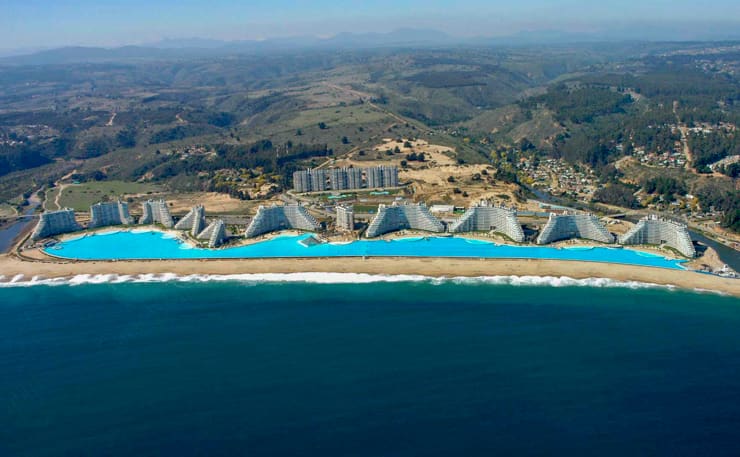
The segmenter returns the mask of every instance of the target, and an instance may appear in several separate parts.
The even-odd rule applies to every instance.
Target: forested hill
[[[126,55],[95,62],[0,65],[0,199],[9,201],[74,171],[100,179],[149,180],[174,190],[212,189],[232,193],[246,185],[229,170],[239,168],[258,188],[263,182],[285,187],[292,168],[318,165],[324,156],[369,151],[385,138],[420,138],[454,149],[457,163],[487,163],[510,181],[532,186],[537,179],[532,168],[546,160],[557,161],[551,167],[569,167],[584,176],[594,174],[599,188],[584,195],[593,200],[626,207],[641,207],[725,217],[737,205],[738,135],[740,120],[740,46],[736,43],[604,43],[594,44],[507,47],[482,45],[310,49],[253,54],[165,57],[154,52],[146,59],[129,58],[142,50],[120,49]],[[660,174],[681,184],[671,192],[661,192],[665,185],[647,185]]]

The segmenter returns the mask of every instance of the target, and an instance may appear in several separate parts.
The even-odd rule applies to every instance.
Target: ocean
[[[513,279],[432,280],[418,277],[373,277],[361,275],[317,275],[234,280],[123,282],[61,284],[0,288],[0,456],[209,456],[218,455],[293,456],[608,455],[723,456],[740,455],[740,300],[732,297],[602,281],[555,281],[548,285]]]

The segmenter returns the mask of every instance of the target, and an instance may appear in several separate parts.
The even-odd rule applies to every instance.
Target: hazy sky
[[[740,28],[740,0],[691,1],[685,0],[623,0],[617,1],[547,0],[459,0],[455,1],[423,0],[328,1],[250,0],[245,1],[199,0],[0,0],[0,48],[48,47],[75,44],[106,46],[152,42],[165,38],[199,37],[225,39],[257,39],[277,36],[310,35],[328,36],[343,31],[363,32],[392,30],[403,27],[438,29],[457,36],[497,36],[525,30],[563,30],[590,32],[613,28],[651,27],[655,25],[672,26],[691,32],[692,28],[716,31],[723,27]]]

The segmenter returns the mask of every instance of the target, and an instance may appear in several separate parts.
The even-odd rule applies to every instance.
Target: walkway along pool
[[[133,230],[88,234],[61,242],[44,250],[47,254],[61,258],[83,260],[131,260],[275,258],[328,257],[438,257],[461,258],[537,259],[585,261],[680,269],[685,260],[670,259],[654,254],[628,249],[604,247],[580,247],[566,248],[501,245],[486,241],[451,237],[426,237],[404,238],[390,241],[380,240],[364,240],[347,243],[326,243],[307,246],[299,242],[313,235],[283,236],[249,245],[219,249],[209,249],[194,247],[170,234],[153,230]]]

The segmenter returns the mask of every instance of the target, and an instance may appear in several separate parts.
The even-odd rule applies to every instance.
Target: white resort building
[[[198,234],[196,238],[200,240],[208,240],[208,246],[212,248],[217,247],[223,243],[227,238],[226,228],[223,220],[219,219],[214,221]]]
[[[269,207],[263,206],[259,206],[257,213],[248,226],[245,233],[246,238],[258,236],[270,232],[291,229],[295,229],[307,231],[318,231],[320,226],[313,216],[309,214],[305,207],[295,204],[290,205],[280,206],[274,205]]]
[[[394,203],[391,206],[379,205],[378,212],[369,225],[366,232],[366,237],[371,238],[390,232],[406,229],[412,229],[433,232],[444,232],[445,228],[441,221],[434,217],[423,203],[415,204],[400,204]]]
[[[353,206],[337,205],[336,208],[336,226],[337,230],[350,231],[354,230],[354,222],[355,224]]]
[[[366,188],[386,188],[398,186],[398,166],[378,166],[367,168],[358,168],[352,167],[321,169],[314,169],[300,170],[293,173],[293,190],[300,193],[307,192],[319,192],[329,190],[348,190]],[[363,172],[366,178],[363,183]]]
[[[174,228],[177,230],[188,230],[193,237],[197,237],[206,227],[207,224],[205,216],[205,210],[202,205],[198,205],[189,210],[191,211],[176,223]]]
[[[605,243],[615,243],[615,238],[599,220],[595,215],[586,213],[572,214],[557,214],[551,213],[547,223],[540,233],[536,241],[537,244],[547,244],[561,240],[576,238],[587,239]]]
[[[500,206],[492,205],[483,200],[481,203],[470,208],[458,219],[450,225],[449,230],[452,233],[471,232],[497,232],[505,235],[516,242],[523,242],[525,238],[524,233],[517,217],[516,210]]]
[[[95,228],[104,226],[121,225],[130,225],[134,223],[134,219],[130,216],[127,203],[119,201],[115,202],[102,202],[92,205],[90,210],[91,218],[88,228]]]
[[[138,224],[151,224],[158,223],[167,228],[173,228],[174,223],[168,208],[167,203],[163,200],[149,200],[142,203],[142,216]]]
[[[33,232],[31,238],[34,240],[45,238],[65,233],[73,232],[81,229],[80,225],[76,222],[75,218],[74,209],[66,208],[61,210],[46,212],[40,215],[40,219]]]
[[[366,169],[366,187],[370,189],[379,188],[387,188],[398,187],[398,167],[394,166],[379,166]]]
[[[651,215],[640,220],[637,224],[624,234],[619,237],[619,243],[626,245],[638,244],[661,245],[666,245],[676,250],[687,257],[693,258],[697,255],[686,225],[681,223],[661,218],[655,215]]]

